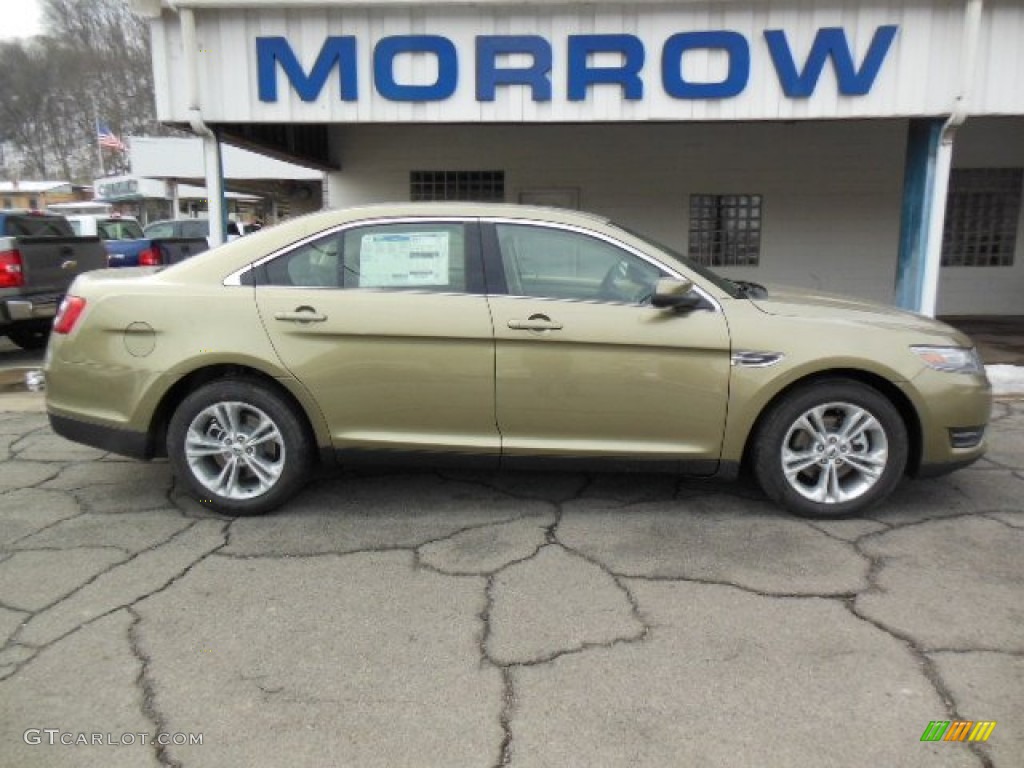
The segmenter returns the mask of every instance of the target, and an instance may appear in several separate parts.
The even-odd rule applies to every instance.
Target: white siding
[[[853,121],[824,123],[761,124],[532,126],[386,126],[338,128],[344,171],[328,175],[330,205],[340,207],[384,200],[408,200],[410,170],[506,170],[506,201],[517,202],[520,191],[547,187],[580,189],[580,207],[609,217],[686,252],[689,196],[694,193],[759,193],[765,196],[761,267],[722,271],[725,275],[844,293],[889,303],[893,300],[906,128],[905,121]]]
[[[905,116],[949,113],[955,95],[963,20],[963,3],[937,0],[931,2],[778,0],[743,3],[708,2],[673,5],[638,3],[587,5],[432,6],[426,3],[403,8],[297,7],[197,11],[201,102],[204,117],[211,122],[543,122],[683,120],[754,120]],[[765,29],[783,29],[800,67],[820,27],[844,27],[859,65],[878,26],[898,24],[899,30],[871,92],[864,96],[839,96],[831,66],[825,65],[815,95],[801,100],[784,96],[764,39]],[[729,99],[683,100],[668,97],[661,83],[660,61],[663,42],[677,32],[726,29],[741,33],[749,43],[751,58],[750,82],[741,94]],[[383,36],[437,33],[455,42],[459,57],[459,83],[454,96],[442,102],[418,103],[388,101],[374,91],[371,60],[373,47]],[[355,103],[339,100],[337,68],[315,103],[302,102],[278,71],[280,101],[264,104],[257,97],[256,37],[284,36],[308,72],[327,36],[353,35],[357,38],[359,98]],[[1022,114],[1024,105],[1024,5],[1007,0],[986,2],[974,113]],[[499,87],[497,102],[479,103],[475,96],[474,37],[495,34],[538,34],[549,40],[553,48],[552,101],[534,103],[521,87]],[[641,37],[646,47],[643,100],[625,101],[618,86],[596,86],[584,102],[569,102],[566,97],[568,35],[587,33],[627,33]],[[158,116],[164,120],[187,120],[180,33],[176,16],[168,11],[153,27]],[[694,51],[686,56],[686,76],[714,81],[724,73],[719,55]],[[436,68],[431,64],[414,73],[409,56],[399,57],[396,77],[403,83],[431,83]]]

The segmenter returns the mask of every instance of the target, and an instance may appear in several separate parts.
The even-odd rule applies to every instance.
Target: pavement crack
[[[803,518],[795,518],[796,522],[801,522],[811,528],[829,538],[842,543],[849,545],[852,543],[850,539],[839,536],[817,524],[815,520]]]
[[[914,519],[899,523],[891,523],[873,518],[864,518],[888,526],[886,530],[866,532],[849,543],[856,545],[868,538],[886,535],[894,531],[900,531],[933,523],[951,521],[962,519],[975,519],[984,513],[973,511],[961,512],[949,515],[938,515]]]
[[[933,647],[929,648],[923,651],[929,655],[946,654],[951,655],[990,654],[1004,656],[1011,658],[1017,658],[1024,659],[1024,651],[1018,650],[1011,650],[1003,648],[993,648],[982,646],[973,646],[969,648]]]
[[[413,548],[408,546],[399,546],[368,547],[352,550],[321,550],[305,552],[290,552],[259,554],[237,553],[219,551],[214,552],[210,554],[222,558],[242,561],[265,560],[273,561],[278,560],[310,559],[324,557],[348,557],[357,555],[372,554],[407,553],[413,552]]]
[[[74,501],[79,511],[62,518],[53,521],[45,525],[11,541],[4,545],[5,549],[17,548],[17,546],[20,542],[44,532],[65,522],[87,514],[73,495],[68,494]],[[22,489],[12,489],[16,491]]]
[[[579,487],[574,491],[564,494],[553,494],[555,498],[539,493],[526,493],[504,487],[496,481],[479,477],[460,477],[444,471],[437,471],[436,476],[445,482],[474,485],[520,501],[543,502],[554,504],[577,499],[589,483],[587,475],[583,475]],[[520,476],[524,474],[513,470],[498,470],[493,473],[495,478]],[[555,470],[546,474],[566,476],[570,477],[579,474],[570,472]]]
[[[31,616],[32,612],[25,609],[12,606],[0,599],[0,609],[2,609],[17,613],[23,614],[27,616]]]
[[[1021,510],[1015,510],[1008,509],[1004,510],[993,510],[977,513],[977,517],[983,517],[988,520],[995,522],[1009,529],[1016,531],[1020,530],[1022,526],[1016,526],[997,516],[999,513],[1006,513],[1019,514]]]
[[[558,545],[571,554],[596,567],[609,576],[615,585],[623,594],[630,606],[632,616],[642,629],[638,635],[628,638],[620,638],[619,641],[638,642],[642,643],[648,639],[652,626],[642,614],[638,601],[621,577],[608,566],[600,560],[563,543],[558,541]]]
[[[155,726],[155,734],[170,733],[171,729],[168,719],[161,713],[156,703],[156,688],[152,673],[152,658],[143,650],[139,634],[142,621],[141,615],[130,605],[125,608],[132,617],[132,622],[128,630],[128,639],[131,650],[140,667],[136,682],[142,696],[141,708],[143,715]],[[172,768],[181,768],[182,764],[171,757],[168,751],[167,745],[161,744],[155,735],[152,744],[156,758],[160,765]]]
[[[512,756],[512,744],[513,736],[511,724],[514,713],[516,699],[512,671],[506,667],[500,668],[503,684],[503,696],[502,705],[499,715],[499,722],[503,736],[499,748],[499,757],[493,768],[506,768],[510,765]]]
[[[59,598],[33,612],[33,615],[41,614],[81,592],[84,589],[111,572],[137,559],[143,555],[151,552],[167,544],[180,535],[186,534],[196,523],[192,523],[185,528],[179,530],[167,538],[129,555],[124,559],[114,563],[93,575]]]
[[[196,566],[225,546],[223,542],[189,563],[159,586],[136,596],[130,601],[113,606],[85,620],[63,633],[41,644],[29,644],[17,639],[25,624],[8,640],[0,650],[5,652],[10,648],[20,647],[31,650],[31,655],[13,665],[14,669],[6,677],[13,677],[33,662],[41,652],[54,646],[75,633],[101,619],[123,609],[132,609],[141,602],[150,597],[163,592],[189,573]],[[32,613],[32,619],[73,596],[102,576],[126,565],[143,554],[154,550],[169,543],[178,536],[182,535],[196,525],[198,520],[166,539],[145,549],[97,574],[68,594],[46,607]]]
[[[856,605],[857,596],[863,592],[871,591],[880,592],[885,591],[878,585],[878,578],[886,560],[880,556],[873,556],[863,550],[860,541],[873,533],[852,542],[855,548],[870,564],[866,580],[868,584],[867,589],[850,596],[841,602],[852,616],[884,633],[900,643],[916,661],[923,677],[927,680],[942,702],[946,710],[946,715],[952,720],[963,720],[955,697],[939,671],[935,662],[913,637],[861,612]],[[984,768],[993,768],[993,762],[977,744],[968,743],[967,748]]]

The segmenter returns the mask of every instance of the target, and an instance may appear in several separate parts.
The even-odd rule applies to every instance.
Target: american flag
[[[120,138],[115,135],[107,124],[103,122],[97,122],[97,138],[100,146],[122,152],[127,151],[127,146]]]

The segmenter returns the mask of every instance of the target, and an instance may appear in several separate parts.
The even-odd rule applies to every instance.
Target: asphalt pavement
[[[867,519],[819,523],[785,516],[750,487],[681,481],[665,476],[387,471],[327,474],[276,515],[229,520],[178,494],[166,462],[141,464],[70,443],[49,431],[38,394],[0,395],[0,749],[0,765],[30,768],[148,766],[587,766],[991,766],[1016,768],[1024,748],[1024,400],[1000,401],[995,408],[989,456],[979,464],[939,480],[907,482]],[[932,722],[996,722],[987,742],[921,741]]]

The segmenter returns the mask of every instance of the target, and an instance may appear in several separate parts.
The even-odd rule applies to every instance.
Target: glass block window
[[[690,198],[689,241],[689,256],[700,263],[711,266],[758,266],[760,253],[762,214],[762,196],[758,194],[692,194]]]
[[[942,245],[942,266],[1011,266],[1014,261],[1018,224],[1021,210],[1021,194],[1024,169],[955,169],[951,171]]]
[[[503,202],[505,198],[505,186],[504,171],[494,170],[490,171],[411,171],[410,176],[410,192],[412,201],[454,201]]]

